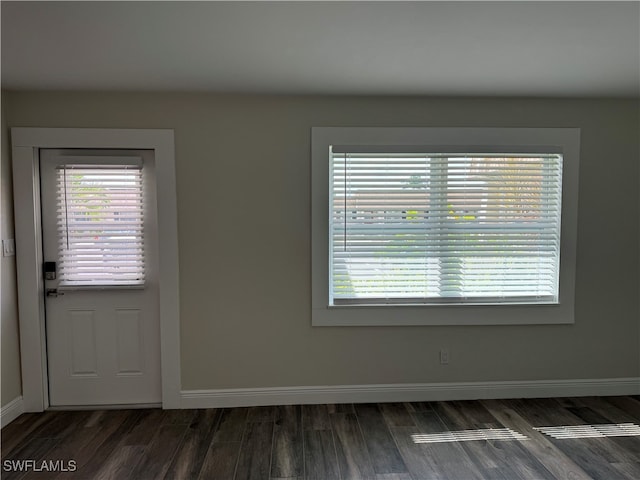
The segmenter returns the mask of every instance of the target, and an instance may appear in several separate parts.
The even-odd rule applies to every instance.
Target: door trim
[[[177,208],[175,173],[174,132],[168,129],[104,129],[82,128],[11,128],[14,195],[15,221],[17,276],[23,400],[25,412],[42,411],[49,407],[46,349],[44,293],[42,273],[42,241],[39,176],[39,148],[93,148],[154,149],[156,174],[157,198],[159,266],[159,295],[162,407],[166,409],[180,408],[180,344],[178,260]]]

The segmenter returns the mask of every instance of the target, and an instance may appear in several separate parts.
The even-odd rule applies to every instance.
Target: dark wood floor
[[[371,404],[310,405],[174,411],[144,410],[50,412],[23,415],[2,430],[2,478],[117,479],[212,479],[216,480],[335,479],[406,480],[431,479],[605,479],[640,479],[640,436],[617,436],[557,439],[536,428],[585,425],[593,425],[587,432],[620,431],[603,425],[640,423],[640,396],[545,399]],[[40,471],[16,472],[20,460],[32,460]],[[71,468],[73,472],[46,472],[47,468]]]

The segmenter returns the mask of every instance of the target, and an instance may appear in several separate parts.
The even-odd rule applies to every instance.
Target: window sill
[[[146,288],[146,284],[138,284],[128,285],[124,284],[110,285],[84,285],[62,284],[57,287],[58,291],[86,291],[109,290],[142,290]]]
[[[533,325],[574,324],[573,305],[559,304],[485,305],[383,305],[362,306],[346,305],[312,308],[312,326],[430,326],[517,325]]]

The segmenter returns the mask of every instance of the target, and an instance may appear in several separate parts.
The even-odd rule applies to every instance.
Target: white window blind
[[[562,158],[561,154],[421,153],[331,153],[330,164],[329,292],[331,305],[372,304],[470,303],[475,304],[528,303],[557,303],[559,289]]]
[[[141,166],[98,166],[64,165],[57,170],[57,209],[59,244],[59,276],[61,285],[87,286],[143,285],[145,277],[143,213],[143,187]]]

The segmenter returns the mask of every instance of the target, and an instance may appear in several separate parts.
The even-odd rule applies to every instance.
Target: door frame
[[[162,401],[163,409],[180,408],[180,342],[177,213],[175,170],[174,131],[169,129],[105,129],[83,128],[41,128],[20,127],[11,129],[15,222],[18,298],[23,402],[25,412],[39,412],[49,407],[44,296],[41,214],[40,209],[39,148],[88,148],[154,149],[156,186],[157,190],[159,297]]]

